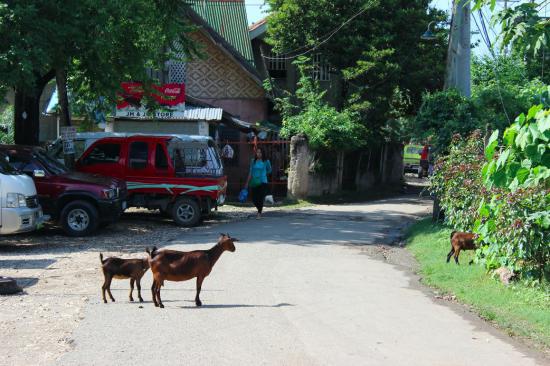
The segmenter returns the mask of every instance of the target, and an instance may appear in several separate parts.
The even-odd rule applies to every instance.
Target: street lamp
[[[436,39],[436,37],[434,33],[430,29],[433,23],[434,24],[438,21],[432,21],[428,24],[427,29],[421,36],[421,39],[431,41]]]

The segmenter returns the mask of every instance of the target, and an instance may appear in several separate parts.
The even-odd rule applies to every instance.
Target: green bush
[[[412,134],[416,139],[423,140],[430,139],[436,150],[441,152],[446,151],[453,135],[457,133],[466,136],[482,125],[476,115],[476,105],[469,99],[464,97],[455,89],[442,91],[424,95],[423,103],[411,127],[413,129]]]
[[[498,146],[498,130],[492,135],[485,150],[488,161],[483,165],[482,176],[485,187],[494,192],[490,200],[482,199],[479,209],[480,216],[473,227],[484,244],[480,252],[482,260],[488,269],[505,266],[540,280],[550,278],[550,110],[540,105],[532,107],[527,115],[520,115],[515,122],[503,134],[503,146]]]
[[[13,107],[8,104],[0,113],[0,126],[7,128],[7,132],[0,131],[0,144],[14,144],[14,133],[13,122],[14,118],[13,113]]]
[[[448,224],[457,230],[472,231],[478,234],[481,247],[476,253],[478,261],[488,269],[494,269],[503,266],[508,267],[528,280],[544,281],[550,278],[550,111],[539,106],[530,109],[527,115],[522,115],[503,133],[503,146],[498,146],[499,131],[494,131],[484,151],[480,133],[476,132],[467,139],[454,135],[448,154],[437,161],[434,174],[431,180],[431,191],[439,197]]]
[[[478,217],[477,212],[480,200],[488,193],[483,185],[480,172],[483,164],[483,143],[479,131],[477,131],[465,140],[458,133],[453,136],[449,154],[437,160],[434,171],[434,175],[430,178],[431,192],[439,198],[441,206],[445,212],[445,219],[448,224],[458,230],[469,231]]]

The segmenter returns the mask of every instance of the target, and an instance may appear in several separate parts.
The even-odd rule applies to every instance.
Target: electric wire
[[[299,54],[286,57],[274,57],[266,56],[262,54],[261,57],[271,60],[288,60],[293,59],[311,52],[318,48],[329,40],[346,25],[360,15],[365,12],[368,8],[366,7],[361,10],[345,21],[339,26],[332,31],[328,33],[317,39],[318,43],[315,45],[305,45],[297,48],[293,50],[282,53],[280,55],[288,55],[306,48],[311,47],[311,48]],[[323,37],[327,37],[326,38],[320,41]]]

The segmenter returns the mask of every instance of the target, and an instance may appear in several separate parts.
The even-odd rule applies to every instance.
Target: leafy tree
[[[159,67],[171,56],[170,46],[177,44],[190,55],[195,51],[193,43],[185,36],[192,28],[184,19],[185,4],[178,0],[140,0],[130,1],[66,0],[7,0],[0,4],[0,32],[4,40],[0,43],[0,89],[14,88],[15,92],[15,133],[16,143],[38,144],[39,98],[46,84],[57,74],[59,85],[63,87],[66,79],[70,79],[75,87],[75,92],[86,92],[90,95],[103,95],[113,102],[121,81],[130,79],[148,81],[144,66]]]
[[[428,0],[388,0],[384,1],[354,0],[268,0],[271,12],[268,18],[269,41],[273,44],[275,51],[281,53],[299,54],[304,52],[321,53],[344,80],[341,98],[336,107],[341,110],[347,107],[359,113],[362,122],[369,130],[369,141],[381,142],[380,136],[391,135],[386,127],[388,119],[394,119],[396,110],[391,104],[397,89],[409,102],[402,113],[411,114],[420,106],[422,93],[440,88],[443,82],[447,38],[442,35],[435,43],[423,43],[420,38],[430,20],[445,20],[444,14],[430,8]]]
[[[311,64],[307,58],[299,58],[296,62],[300,76],[296,93],[296,105],[290,96],[278,100],[279,107],[282,111],[283,119],[283,127],[280,133],[284,136],[292,136],[300,133],[305,134],[308,138],[310,146],[314,149],[322,149],[334,151],[352,150],[361,146],[364,142],[364,127],[359,123],[357,114],[349,110],[338,111],[323,100],[325,92],[321,90],[319,84],[311,78]]]
[[[479,128],[481,124],[477,116],[476,106],[471,100],[461,95],[458,90],[454,89],[446,90],[424,95],[424,101],[415,119],[411,121],[409,128],[413,130],[411,133],[416,139],[421,141],[430,140],[434,146],[436,151],[441,152],[446,151],[453,135],[457,133],[463,136],[467,136],[474,130]]]

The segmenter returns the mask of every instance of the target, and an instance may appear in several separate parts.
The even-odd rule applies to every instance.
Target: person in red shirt
[[[421,176],[427,176],[429,168],[429,145],[425,144],[422,151],[420,155],[420,166],[422,171],[421,172]]]

